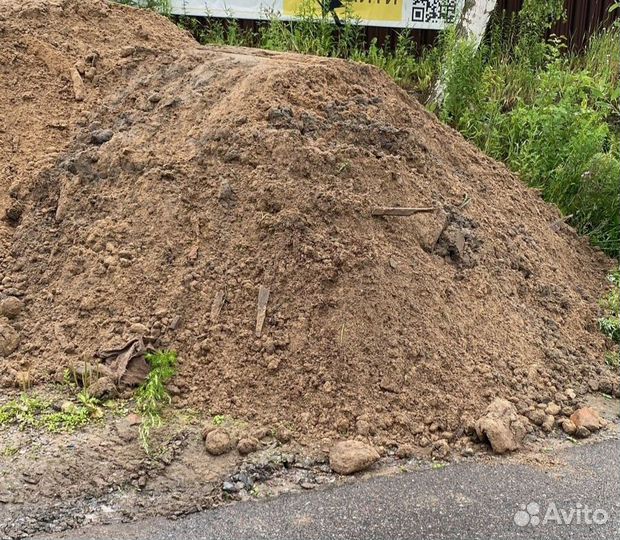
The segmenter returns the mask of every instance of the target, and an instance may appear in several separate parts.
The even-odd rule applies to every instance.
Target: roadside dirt
[[[159,15],[94,0],[29,1],[21,4],[0,0],[0,212],[0,298],[19,297],[24,307],[16,318],[0,318],[0,335],[16,335],[20,343],[0,357],[1,400],[16,396],[26,380],[29,391],[57,394],[65,370],[92,361],[97,351],[123,345],[134,335],[179,353],[179,368],[171,386],[173,405],[168,427],[158,435],[162,455],[146,458],[132,434],[123,441],[123,417],[72,435],[48,436],[4,430],[0,436],[18,453],[1,459],[0,522],[9,538],[43,527],[69,528],[105,511],[101,496],[123,500],[121,513],[187,511],[222,497],[220,480],[241,461],[235,452],[216,458],[206,456],[199,434],[201,419],[225,415],[237,436],[263,431],[262,450],[293,455],[324,466],[325,451],[338,439],[361,438],[388,456],[403,448],[427,458],[439,440],[452,454],[481,449],[470,437],[472,423],[496,396],[511,400],[522,415],[555,401],[565,417],[593,391],[619,395],[617,378],[603,362],[607,343],[596,327],[611,261],[559,220],[559,214],[503,166],[480,153],[374,68],[349,62],[251,50],[201,47]],[[375,206],[436,207],[435,212],[406,217],[372,217]],[[259,288],[270,290],[260,337],[256,333]],[[74,521],[62,512],[91,497],[98,510],[82,509]],[[159,507],[148,507],[141,492],[164,494]],[[530,437],[543,435],[534,424]]]

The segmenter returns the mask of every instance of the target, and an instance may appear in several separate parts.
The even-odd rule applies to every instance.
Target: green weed
[[[620,89],[618,85],[620,58],[620,28],[614,26],[593,36],[584,54],[568,53],[562,39],[543,40],[541,36],[561,11],[546,3],[538,3],[541,10],[534,15],[521,12],[516,25],[503,19],[497,20],[479,50],[466,40],[458,39],[453,29],[444,35],[445,100],[439,114],[442,119],[455,127],[492,157],[504,161],[529,184],[540,189],[545,199],[558,205],[580,232],[590,235],[594,243],[615,256],[620,248],[620,162],[617,157],[620,146]]]
[[[606,364],[613,368],[618,369],[620,369],[620,353],[617,351],[610,351],[606,353],[605,358]]]
[[[608,314],[604,317],[599,319],[599,326],[601,330],[605,334],[616,343],[620,345],[620,269],[608,275],[608,279],[613,289],[608,294],[601,302],[601,306]]]
[[[150,436],[152,429],[159,427],[163,424],[162,415],[163,407],[171,402],[171,398],[164,384],[174,375],[177,358],[176,352],[170,351],[158,351],[146,355],[146,359],[151,368],[146,380],[138,389],[135,394],[137,410],[142,418],[139,432],[140,440],[144,448],[148,453]]]
[[[18,450],[19,452],[19,447],[11,446],[7,446],[3,448],[3,449],[0,453],[1,457],[12,457],[17,454]]]
[[[42,429],[52,433],[70,433],[92,421],[101,418],[103,414],[99,406],[99,401],[82,391],[77,397],[77,403],[67,401],[57,410],[51,402],[38,397],[29,395],[25,393],[18,399],[10,401],[0,407],[0,426],[15,425],[21,430],[30,429]]]
[[[226,417],[223,415],[215,415],[212,420],[212,422],[214,425],[219,427],[220,426],[226,421]]]

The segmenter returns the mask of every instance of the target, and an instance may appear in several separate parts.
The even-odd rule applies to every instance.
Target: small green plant
[[[21,430],[30,429],[43,429],[52,433],[70,433],[90,422],[103,416],[98,400],[88,395],[85,390],[77,395],[77,403],[70,401],[64,402],[58,411],[50,401],[24,393],[17,399],[0,406],[0,426],[15,425]]]
[[[13,446],[6,446],[0,453],[0,455],[7,458],[16,455],[19,450],[19,447]]]
[[[601,302],[601,306],[607,311],[607,315],[599,320],[599,326],[602,332],[605,334],[617,344],[620,344],[620,269],[608,275],[608,280],[612,286],[612,290],[608,294]]]
[[[145,451],[149,451],[150,436],[152,429],[159,427],[163,424],[162,417],[163,407],[170,403],[171,399],[165,385],[168,380],[174,376],[177,359],[177,352],[165,350],[147,354],[146,359],[151,368],[146,380],[135,392],[137,411],[142,417],[139,433],[141,442]]]
[[[226,418],[224,415],[215,415],[212,420],[212,422],[214,425],[219,427],[220,426],[225,422]]]
[[[606,353],[605,358],[606,364],[613,368],[618,369],[620,369],[620,353],[617,351],[610,351]]]
[[[30,396],[25,393],[18,399],[10,401],[0,407],[0,426],[4,425],[15,424],[21,429],[37,427],[39,414],[50,407],[48,403],[36,397]]]
[[[611,315],[604,318],[599,319],[599,324],[601,331],[614,341],[620,343],[620,317]]]

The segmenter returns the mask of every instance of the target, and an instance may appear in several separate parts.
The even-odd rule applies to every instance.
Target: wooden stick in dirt
[[[258,305],[256,326],[255,333],[256,337],[260,337],[262,333],[262,330],[266,314],[266,310],[268,299],[269,299],[270,289],[261,285],[259,289],[258,300]]]
[[[218,290],[214,298],[211,309],[210,318],[212,322],[215,322],[218,318],[221,310],[224,303],[225,298],[225,294],[224,290]]]
[[[371,211],[371,216],[410,216],[419,213],[428,213],[433,212],[438,209],[434,207],[410,208],[412,207],[374,207]]]
[[[77,101],[83,101],[85,96],[85,90],[83,81],[78,71],[75,67],[72,67],[70,73],[72,81],[73,88],[74,94],[74,99]]]

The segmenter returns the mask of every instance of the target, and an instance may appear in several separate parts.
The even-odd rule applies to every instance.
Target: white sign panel
[[[210,16],[215,17],[260,20],[267,20],[273,18],[284,20],[294,20],[302,9],[306,12],[314,6],[316,15],[320,16],[323,9],[330,11],[342,20],[346,19],[346,12],[351,13],[360,24],[366,26],[375,26],[440,30],[455,20],[463,6],[463,0],[310,0],[236,0],[171,0],[172,13],[178,15]]]

